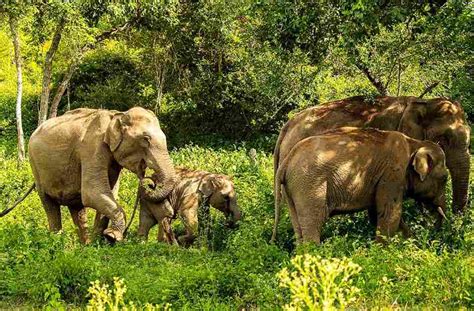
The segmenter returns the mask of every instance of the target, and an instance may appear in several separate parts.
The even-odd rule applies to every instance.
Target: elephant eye
[[[141,145],[146,148],[150,146],[151,140],[151,136],[149,135],[143,135]]]

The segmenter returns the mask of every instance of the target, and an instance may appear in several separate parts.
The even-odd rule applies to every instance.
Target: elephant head
[[[237,202],[237,198],[233,183],[231,179],[225,175],[211,174],[204,177],[198,189],[211,206],[217,209],[225,214],[228,220],[228,224],[233,228],[241,218],[241,214]]]
[[[453,210],[457,212],[462,211],[467,206],[470,162],[469,150],[470,128],[465,117],[464,112],[460,104],[443,98],[436,98],[438,99],[424,100],[416,99],[408,103],[403,114],[398,130],[411,137],[422,140],[429,140],[439,144],[444,150],[446,157],[446,164],[452,177],[453,195]]]
[[[153,170],[158,177],[157,180],[161,187],[155,191],[156,198],[164,199],[170,193],[174,186],[177,179],[174,168],[167,149],[166,137],[160,127],[158,120],[154,114],[150,111],[139,107],[135,107],[125,112],[117,112],[112,118],[107,128],[104,139],[104,143],[108,146],[116,162],[134,173],[141,179],[144,177],[146,168]]]
[[[436,144],[429,142],[423,142],[421,147],[417,148],[414,152],[411,158],[411,164],[409,165],[408,180],[408,191],[409,195],[419,202],[430,211],[437,216],[438,220],[437,226],[441,225],[442,219],[446,217],[444,213],[446,207],[445,198],[445,189],[448,177],[448,172],[445,163],[445,156],[443,150]]]

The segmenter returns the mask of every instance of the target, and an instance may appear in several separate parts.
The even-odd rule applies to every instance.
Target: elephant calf
[[[284,195],[289,206],[292,224],[299,241],[313,241],[319,244],[322,226],[330,216],[368,209],[370,218],[376,220],[377,232],[377,241],[381,241],[381,235],[392,236],[399,228],[401,224],[402,205],[404,194],[421,202],[432,211],[437,211],[444,217],[445,203],[445,189],[448,173],[446,168],[444,151],[437,145],[431,142],[413,139],[398,132],[372,129],[342,128],[304,139],[294,146],[278,170],[275,183],[275,225],[272,238],[274,241],[279,218],[280,190]]]
[[[236,195],[233,183],[229,177],[221,174],[213,174],[206,171],[193,170],[181,168],[176,170],[178,181],[174,189],[166,200],[163,201],[156,198],[155,194],[154,185],[145,185],[141,188],[140,211],[138,235],[147,238],[150,229],[159,222],[160,226],[157,240],[172,243],[176,242],[171,230],[171,222],[174,217],[179,215],[185,226],[186,234],[178,238],[180,244],[188,245],[192,243],[197,236],[198,224],[198,209],[201,204],[208,204],[224,213],[228,217],[229,225],[234,225],[241,217],[240,211],[237,204]],[[156,177],[154,174],[152,180]]]

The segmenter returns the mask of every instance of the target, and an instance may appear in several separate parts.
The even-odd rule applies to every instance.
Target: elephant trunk
[[[147,166],[156,172],[153,175],[153,180],[155,184],[154,190],[146,193],[144,198],[156,202],[160,202],[164,200],[171,192],[174,188],[178,179],[173,165],[168,153],[160,155],[159,160],[153,159],[147,163]]]
[[[433,211],[433,212],[435,216],[435,229],[438,230],[441,228],[443,222],[448,220],[445,214],[446,208],[446,199],[444,193],[439,197],[439,199],[438,200],[434,202]]]
[[[466,209],[468,198],[469,173],[470,171],[470,158],[469,154],[467,150],[458,153],[457,151],[447,152],[446,155],[446,163],[451,175],[453,192],[453,212],[461,213]]]
[[[229,221],[229,225],[232,227],[236,226],[237,222],[241,220],[241,213],[239,208],[235,199],[234,199],[229,202],[230,217]]]

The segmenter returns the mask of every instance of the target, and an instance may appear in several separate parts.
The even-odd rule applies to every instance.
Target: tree
[[[50,92],[50,87],[53,63],[54,56],[59,46],[60,40],[61,42],[62,33],[66,23],[66,20],[63,16],[58,23],[52,39],[51,45],[47,52],[44,60],[43,69],[43,73],[42,88],[40,100],[40,107],[38,117],[38,126],[46,120],[48,115],[48,111]]]
[[[14,13],[9,13],[9,21],[10,29],[12,34],[12,38],[14,49],[14,61],[16,66],[17,76],[17,85],[16,114],[17,135],[18,147],[18,161],[22,163],[25,159],[25,147],[23,130],[22,121],[22,101],[23,89],[22,66],[22,59],[20,46],[20,42],[18,20],[13,14]]]
[[[22,7],[17,7],[12,5],[2,4],[0,7],[0,15],[6,15],[8,18],[8,22],[11,34],[14,51],[14,61],[16,69],[17,82],[16,101],[15,110],[17,134],[17,158],[20,163],[25,160],[25,148],[24,135],[22,121],[22,108],[23,86],[22,60],[19,30],[19,19],[21,15],[21,11]]]

